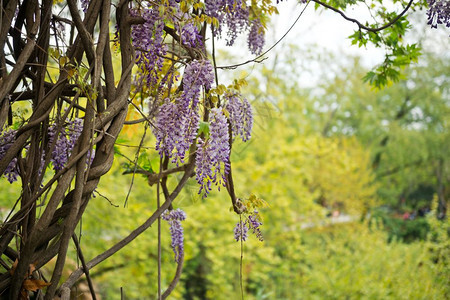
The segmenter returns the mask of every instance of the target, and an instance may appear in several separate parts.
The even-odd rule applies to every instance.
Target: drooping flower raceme
[[[243,101],[244,120],[243,122],[244,124],[243,135],[241,135],[242,139],[244,142],[248,141],[251,137],[251,133],[253,125],[253,113],[251,105],[248,100],[244,98]]]
[[[264,240],[261,232],[260,226],[262,225],[261,218],[258,211],[254,210],[252,214],[248,215],[245,215],[245,220],[242,222],[238,222],[235,227],[234,230],[234,237],[236,241],[243,240],[241,241],[246,241],[248,237],[248,231],[251,230],[254,235],[258,238],[258,240],[262,241]]]
[[[190,47],[194,47],[201,46],[202,44],[202,39],[197,27],[192,23],[188,23],[183,26],[183,27],[181,31],[181,37],[182,43]]]
[[[198,140],[198,144],[196,158],[196,179],[200,186],[199,194],[203,194],[203,197],[206,197],[211,189],[211,184],[214,183],[218,186],[220,191],[220,185],[225,185],[226,180],[226,176],[229,172],[230,168],[230,151],[228,127],[227,121],[221,109],[217,108],[211,109],[210,128],[210,134],[208,139],[204,141],[201,139]]]
[[[228,94],[223,98],[227,101],[226,108],[229,113],[230,122],[231,122],[233,137],[233,141],[239,135],[243,141],[248,141],[251,137],[251,132],[253,124],[253,115],[251,106],[247,99],[241,99],[241,96],[235,93],[236,94]]]
[[[77,118],[67,123],[65,127],[61,127],[58,133],[58,125],[54,124],[50,126],[48,131],[49,137],[49,144],[52,144],[57,135],[57,139],[55,145],[51,153],[51,157],[50,161],[53,163],[53,168],[56,172],[62,169],[66,165],[72,151],[74,147],[76,142],[81,134],[83,126],[81,119]],[[88,154],[88,158],[90,155],[92,160],[92,155]]]
[[[241,241],[239,240],[246,241],[248,237],[248,228],[245,222],[238,222],[235,227],[234,230],[234,237],[236,241]]]
[[[187,66],[184,73],[183,82],[183,92],[180,100],[182,105],[187,109],[190,105],[194,110],[198,106],[201,87],[204,86],[206,90],[210,89],[214,81],[214,75],[213,68],[209,60],[194,60]]]
[[[233,46],[237,36],[247,30],[249,25],[249,9],[242,0],[229,0],[224,2],[228,3],[226,9],[227,12],[225,16],[225,20],[224,20],[226,24],[228,29],[227,34],[227,46]]]
[[[8,150],[12,145],[14,141],[17,131],[15,130],[7,130],[9,131],[2,132],[0,135],[0,160],[3,159],[3,158]],[[17,158],[15,157],[8,165],[4,172],[4,174],[9,182],[11,183],[17,181],[17,178],[19,175],[17,164]]]
[[[450,28],[450,1],[448,0],[427,0],[429,8],[427,12],[428,20],[428,25],[429,25],[433,28],[437,28],[437,26],[442,24],[443,25]]]
[[[205,0],[205,13],[210,16],[216,18],[219,22],[219,27],[214,29],[215,34],[220,36],[222,32],[222,24],[226,25],[228,30],[227,33],[227,46],[231,46],[233,45],[238,34],[242,33],[248,28],[249,24],[249,9],[242,0]]]
[[[263,237],[261,232],[260,227],[262,224],[261,220],[260,219],[259,213],[257,210],[253,210],[255,211],[250,215],[247,217],[248,223],[249,228],[251,229],[253,234],[261,241],[263,241]]]
[[[135,56],[136,63],[139,67],[141,76],[145,79],[147,85],[151,85],[156,84],[158,77],[158,71],[162,70],[163,62],[163,57],[166,53],[166,47],[163,43],[163,35],[164,23],[157,7],[150,6],[144,8],[140,11],[135,10],[131,10],[130,13],[132,16],[136,16],[140,15],[145,21],[143,24],[133,25],[131,31],[132,43],[135,50]]]
[[[181,140],[185,138],[179,136],[179,128],[177,124],[180,118],[179,113],[179,109],[176,103],[172,102],[169,98],[166,98],[161,106],[159,107],[156,119],[156,128],[154,131],[157,140],[156,145],[156,150],[159,152],[160,156],[166,155],[170,157],[174,148],[177,143],[177,140]]]
[[[263,48],[265,43],[265,40],[263,27],[259,19],[257,19],[252,21],[249,34],[248,37],[248,46],[251,53],[257,55],[261,54]]]
[[[172,162],[184,162],[185,155],[196,136],[199,126],[199,99],[202,86],[206,89],[210,89],[214,81],[214,75],[212,66],[210,62],[205,60],[201,61],[194,60],[185,69],[183,81],[183,91],[179,97],[174,100],[166,99],[160,107],[156,116],[156,124],[155,135],[157,139],[156,147],[162,157],[163,153],[172,158]]]
[[[54,171],[56,172],[64,168],[71,154],[76,142],[81,134],[83,127],[83,123],[82,119],[77,118],[66,123],[65,126],[60,126],[59,133],[57,124],[53,124],[48,128],[49,142],[50,146],[52,143],[57,135],[57,139],[51,153],[50,161],[52,162]],[[0,159],[2,159],[6,152],[11,146],[14,141],[14,138],[17,131],[13,130],[9,130],[0,135]],[[17,158],[14,158],[9,164],[4,173],[10,183],[16,181],[19,174],[19,171],[17,167]],[[42,153],[41,159],[41,163],[38,174],[40,175],[43,169],[45,153]],[[89,152],[87,158],[91,160],[86,163],[90,164],[94,158],[95,152]],[[26,146],[24,150],[28,151],[28,146]]]
[[[84,13],[86,13],[89,6],[89,4],[90,0],[81,0],[81,6]]]
[[[171,241],[171,246],[174,252],[175,256],[175,260],[178,264],[180,262],[181,258],[184,254],[184,240],[183,229],[180,221],[184,221],[186,218],[186,213],[180,209],[166,211],[161,215],[162,219],[167,221],[170,225]]]

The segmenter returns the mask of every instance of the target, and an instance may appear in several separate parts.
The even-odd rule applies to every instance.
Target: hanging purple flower
[[[227,101],[226,108],[229,113],[230,122],[231,122],[233,137],[233,141],[237,136],[241,136],[241,138],[244,142],[249,140],[251,137],[251,132],[253,124],[253,118],[252,109],[250,104],[247,99],[241,100],[241,95],[234,93],[236,94],[228,94],[223,98]]]
[[[211,183],[218,185],[220,191],[220,185],[225,185],[226,180],[226,176],[229,172],[230,168],[230,163],[229,159],[230,153],[228,126],[226,118],[221,109],[217,108],[211,109],[210,130],[209,138],[205,141],[199,138],[198,143],[196,159],[196,179],[200,186],[199,194],[203,193],[203,197],[206,197],[211,189]]]
[[[170,211],[166,210],[161,216],[163,220],[167,221],[170,225],[171,241],[172,239],[171,246],[175,255],[175,260],[178,264],[180,262],[181,258],[184,254],[184,238],[183,229],[180,221],[184,221],[186,218],[186,213],[180,209],[171,210]]]
[[[260,241],[263,241],[264,240],[261,232],[260,227],[263,224],[261,223],[259,214],[257,210],[254,210],[254,211],[251,216],[250,214],[247,218],[248,220],[248,225],[252,232]]]
[[[17,131],[13,129],[0,133],[0,161],[4,157],[9,148],[11,147],[14,142]],[[19,176],[19,171],[17,165],[17,159],[15,156],[8,165],[3,174],[7,179],[10,183],[17,181],[17,177]]]
[[[156,149],[159,153],[162,158],[163,154],[164,154],[170,157],[177,142],[182,140],[177,122],[179,118],[178,106],[167,97],[164,102],[160,107],[157,114],[156,119],[156,128],[154,131],[157,140],[156,145]]]
[[[211,189],[211,183],[212,183],[211,179],[213,175],[213,167],[209,149],[207,144],[200,138],[198,140],[198,144],[195,165],[196,180],[200,185],[199,194],[203,193],[203,197],[207,197],[207,195]]]
[[[145,21],[143,24],[133,25],[131,33],[132,43],[135,50],[135,56],[136,63],[139,67],[140,72],[139,76],[144,78],[147,85],[152,85],[157,83],[158,77],[158,71],[162,70],[163,62],[163,57],[166,53],[166,47],[163,43],[163,35],[164,23],[162,18],[159,13],[158,7],[149,6],[144,8],[140,11],[135,10],[131,10],[130,13],[133,16],[141,16]]]
[[[243,124],[244,122],[243,129],[243,134],[241,135],[242,139],[244,142],[248,141],[251,137],[251,133],[253,125],[253,115],[252,108],[248,100],[244,98],[243,103],[244,119]]]
[[[428,21],[428,25],[429,25],[433,28],[437,28],[438,25],[442,25],[443,23],[446,27],[450,27],[450,1],[446,0],[427,0],[428,6],[429,6],[429,10],[427,11]]]
[[[257,19],[252,21],[249,34],[248,37],[248,46],[251,53],[257,55],[261,54],[263,47],[265,43],[264,33],[264,29],[259,19]]]
[[[230,150],[229,139],[228,124],[226,118],[223,113],[221,109],[217,108],[213,108],[211,111],[210,134],[210,140],[209,147],[210,145],[211,156],[212,162],[215,167],[215,173],[213,176],[213,182],[220,183],[220,179],[217,178],[217,175],[222,174],[223,181],[225,181],[225,175],[229,173],[230,167]]]
[[[239,240],[246,241],[248,238],[248,228],[246,224],[242,222],[238,222],[235,227],[234,230],[234,239],[237,241],[241,241]]]
[[[242,33],[248,29],[249,23],[249,9],[242,0],[227,0],[228,4],[226,8],[227,13],[225,18],[225,22],[227,26],[228,30],[227,35],[228,37],[226,41],[227,46],[233,46],[238,34]]]
[[[243,32],[248,29],[249,23],[249,9],[242,0],[205,0],[205,13],[211,17],[216,18],[219,22],[219,27],[214,29],[214,33],[220,36],[222,32],[222,26],[224,25],[228,28],[227,34],[227,38],[226,42],[228,47],[233,45],[238,34]]]
[[[174,102],[167,98],[160,107],[156,116],[156,128],[153,130],[157,140],[156,144],[156,148],[161,156],[166,155],[172,158],[172,163],[183,163],[185,158],[186,153],[196,136],[199,126],[199,118],[198,108],[186,107],[180,102],[180,99]]]
[[[89,6],[89,4],[90,0],[81,0],[81,6],[84,13],[86,13]]]
[[[246,241],[248,237],[248,231],[251,230],[254,235],[259,239],[257,240],[263,241],[264,239],[262,235],[260,227],[262,224],[260,216],[258,211],[254,210],[252,214],[248,215],[245,214],[245,220],[242,222],[238,222],[235,227],[234,230],[234,237],[236,241],[238,241],[242,239],[242,241]]]
[[[210,89],[214,81],[214,75],[213,68],[210,62],[205,60],[202,61],[194,60],[185,69],[183,81],[183,91],[181,95],[173,101],[167,98],[160,107],[156,116],[156,124],[155,133],[157,140],[156,148],[162,157],[163,153],[172,158],[173,163],[183,163],[185,158],[186,153],[197,135],[200,120],[199,111],[199,101],[201,88]]]
[[[206,90],[209,90],[214,82],[214,71],[212,66],[209,60],[193,60],[186,68],[184,73],[183,82],[183,93],[187,95],[199,95],[201,87],[204,86]]]
[[[181,31],[181,39],[183,44],[188,46],[190,47],[194,47],[201,46],[202,44],[202,38],[199,32],[197,27],[193,24],[189,23],[184,26],[183,27]]]
[[[48,130],[49,140],[49,145],[52,144],[56,136],[57,136],[56,144],[52,151],[50,161],[52,162],[54,171],[56,172],[64,168],[68,161],[76,142],[81,134],[83,126],[82,119],[76,118],[60,128],[59,132],[57,132],[58,125],[56,124],[51,125]],[[88,154],[92,159],[93,155]]]

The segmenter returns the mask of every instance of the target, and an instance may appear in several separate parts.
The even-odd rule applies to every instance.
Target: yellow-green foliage
[[[364,214],[367,207],[373,205],[375,190],[367,152],[354,138],[331,138],[299,132],[298,128],[286,126],[287,119],[281,114],[269,119],[257,117],[252,141],[248,143],[236,143],[233,147],[232,162],[235,187],[239,197],[248,198],[252,193],[268,202],[270,207],[262,209],[264,243],[251,236],[244,244],[243,281],[246,299],[444,299],[448,289],[448,261],[444,259],[448,252],[448,237],[444,233],[446,228],[437,223],[431,227],[437,228],[429,241],[406,244],[395,242],[388,243],[384,231],[358,222],[321,227],[313,227],[325,220],[325,213],[330,209],[339,209],[355,216]],[[240,244],[233,239],[233,229],[240,217],[229,210],[231,202],[223,188],[221,193],[214,191],[204,200],[197,195],[198,185],[192,180],[173,205],[186,211],[187,219],[183,224],[185,231],[185,261],[183,277],[170,299],[240,299]],[[83,218],[81,244],[85,256],[88,261],[114,244],[147,219],[156,208],[156,186],[150,187],[141,175],[136,175],[132,193],[125,208],[124,203],[133,175],[122,175],[119,157],[109,174],[103,178],[97,190],[108,198],[116,207],[100,196],[93,198]],[[91,271],[97,292],[105,299],[120,299],[121,286],[128,299],[154,299],[157,288],[157,233],[155,224],[123,250]],[[173,277],[176,267],[171,249],[168,224],[162,222],[163,275],[162,284],[164,289]],[[146,150],[149,155],[148,163],[157,171],[159,158],[150,154],[153,150]],[[9,207],[15,199],[2,194],[2,207]],[[76,257],[73,248],[69,255],[70,266],[75,268]],[[132,158],[134,149],[117,146],[121,151]],[[4,186],[20,188],[19,184],[9,185],[3,178],[0,182],[3,193]],[[173,187],[178,175],[174,174],[169,177],[169,186]],[[144,146],[151,147],[155,141],[146,140]],[[140,144],[137,139],[131,143]],[[301,229],[307,225],[313,228]]]
[[[279,116],[283,119],[275,118],[269,121],[259,118],[255,123],[254,138],[250,145],[236,144],[232,159],[239,191],[245,195],[253,192],[257,193],[270,204],[276,205],[278,209],[282,207],[287,207],[286,214],[295,213],[304,216],[318,213],[322,207],[341,210],[354,214],[361,214],[370,206],[374,204],[375,187],[372,183],[374,178],[369,167],[370,163],[369,153],[353,138],[326,138],[319,135],[313,135],[299,134],[297,128],[288,127],[283,116]]]

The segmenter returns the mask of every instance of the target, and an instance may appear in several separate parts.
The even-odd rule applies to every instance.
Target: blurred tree
[[[450,92],[450,79],[447,75],[450,71],[449,58],[424,55],[419,65],[408,68],[403,79],[381,91],[373,92],[369,86],[361,85],[358,78],[363,72],[354,67],[350,70],[346,70],[336,79],[335,83],[325,87],[326,99],[335,99],[331,104],[324,102],[318,97],[312,100],[320,103],[324,107],[335,107],[318,113],[324,116],[325,125],[318,124],[320,128],[324,128],[323,133],[328,136],[355,136],[372,151],[372,167],[380,184],[379,194],[384,201],[407,210],[417,210],[425,206],[430,207],[432,195],[436,194],[439,198],[439,206],[438,213],[441,218],[446,214],[446,200],[450,195],[447,188],[450,182],[449,135],[450,103],[448,99]],[[340,91],[342,86],[347,87],[344,92]],[[421,199],[416,198],[421,195]]]

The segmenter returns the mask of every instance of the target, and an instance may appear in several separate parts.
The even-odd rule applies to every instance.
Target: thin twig
[[[242,218],[242,214],[239,215],[240,219],[239,226],[241,227],[240,230],[241,234],[240,241],[240,284],[241,296],[241,300],[244,300],[243,278],[243,246],[244,248],[243,241],[243,229]]]
[[[77,253],[80,260],[82,264],[83,270],[86,276],[86,280],[87,280],[90,292],[93,300],[96,300],[96,295],[91,278],[89,274],[89,269],[87,268],[83,253],[82,252],[78,239],[75,233],[72,236],[72,238],[77,249]]]
[[[345,19],[352,22],[356,23],[360,29],[363,29],[367,31],[375,33],[379,31],[383,30],[391,26],[399,20],[408,10],[412,4],[414,0],[410,0],[410,1],[402,12],[395,18],[381,27],[374,28],[366,26],[361,23],[357,20],[353,18],[346,16],[343,12],[336,8],[332,6],[318,0],[310,0],[333,11],[338,13]]]
[[[301,17],[306,9],[308,5],[311,0],[306,3],[306,4],[294,22],[282,37],[277,41],[267,50],[266,51],[255,58],[250,60],[248,60],[242,63],[232,65],[224,66],[217,67],[217,68],[222,69],[236,69],[236,68],[253,62],[260,63],[266,59],[268,58],[262,58],[279,44],[288,34],[293,28]]]
[[[158,240],[157,245],[158,277],[158,300],[161,300],[161,215],[158,216],[157,226],[157,230]],[[162,162],[163,158],[161,157],[160,156],[159,171],[157,185],[157,207],[159,210],[160,206],[160,184],[162,173]]]
[[[215,53],[215,41],[214,26],[211,26],[212,40],[212,56],[214,71],[215,75],[215,79],[216,87],[218,87],[219,86],[218,77],[217,67]],[[221,96],[217,95],[218,99],[218,107],[220,107],[220,97]]]
[[[124,207],[126,207],[128,200],[129,196],[130,196],[133,185],[136,172],[138,165],[137,163],[139,158],[140,151],[143,144],[148,126],[146,123],[144,130],[144,133],[142,137],[138,148],[136,152],[134,164],[135,164],[129,189],[124,203]]]
[[[181,276],[183,268],[184,260],[184,252],[180,252],[179,260],[178,262],[176,271],[174,277],[169,285],[165,291],[162,296],[162,300],[166,299],[171,293],[175,288]]]
[[[99,192],[97,188],[95,191],[95,193],[96,193],[101,197],[108,201],[110,205],[117,208],[118,207],[120,206],[115,204],[109,199],[109,198]]]

